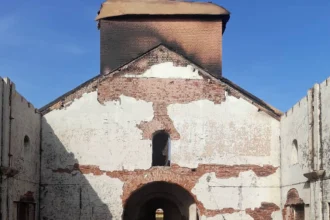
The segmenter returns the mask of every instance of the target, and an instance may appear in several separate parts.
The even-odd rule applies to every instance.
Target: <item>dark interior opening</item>
[[[164,213],[163,209],[160,209],[160,208],[155,211],[155,216],[156,220],[164,220]]]
[[[153,146],[152,153],[152,166],[170,166],[169,152],[170,148],[170,139],[168,133],[167,133],[164,131],[159,131],[153,136],[152,145]]]
[[[124,205],[123,220],[189,220],[191,216],[197,215],[197,212],[190,210],[195,204],[194,198],[192,197],[190,193],[180,186],[175,184],[164,182],[152,182],[143,186],[132,193]],[[162,210],[163,216],[161,213]]]
[[[294,212],[294,220],[303,220],[305,219],[304,216],[305,218],[304,213],[305,215],[304,210],[304,204],[298,204],[293,206]]]
[[[17,220],[34,220],[35,218],[35,205],[34,203],[22,202],[18,202],[17,205]]]

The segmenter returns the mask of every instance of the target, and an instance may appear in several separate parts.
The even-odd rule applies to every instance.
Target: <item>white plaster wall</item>
[[[321,110],[322,130],[322,137],[323,157],[323,168],[326,170],[330,170],[330,159],[329,161],[330,155],[330,78],[320,84],[321,100]],[[325,177],[327,178],[330,177],[330,172],[327,172]]]
[[[142,140],[141,130],[135,126],[143,121],[150,121],[153,117],[152,103],[130,97],[121,96],[120,101],[110,101],[102,105],[97,100],[97,92],[92,92],[73,102],[70,106],[60,110],[54,110],[44,116],[43,125],[43,158],[46,169],[53,169],[64,168],[73,164],[72,158],[83,164],[99,165],[103,170],[118,170],[125,169],[129,170],[150,168],[151,162],[151,140]],[[217,105],[207,100],[201,100],[185,104],[173,104],[168,107],[168,113],[181,137],[178,141],[172,140],[172,162],[187,167],[196,167],[200,163],[231,164],[250,164],[279,166],[279,122],[262,112],[258,112],[258,108],[242,99],[238,99],[232,96],[227,96],[225,102]],[[182,69],[182,67],[171,67],[161,73],[165,75],[173,70]],[[193,79],[197,73],[189,67]],[[180,76],[187,77],[187,72]],[[153,73],[153,77],[160,74]]]
[[[9,186],[9,212],[12,218],[10,219],[16,219],[17,211],[16,205],[13,201],[19,201],[21,197],[29,191],[33,193],[36,204],[36,218],[38,218],[39,200],[40,161],[40,134],[41,116],[31,104],[29,103],[16,91],[14,85],[12,89],[11,100],[11,131],[10,154],[12,155],[10,158],[10,167],[18,171],[18,174],[8,180]],[[24,136],[28,136],[30,141],[27,147],[24,144]]]
[[[306,182],[308,180],[302,175],[309,171],[309,167],[308,163],[309,157],[309,117],[309,113],[308,100],[306,96],[304,98],[289,110],[288,110],[286,114],[282,116],[281,121],[281,154],[282,186],[285,186],[300,183]],[[298,147],[298,163],[293,164],[291,160],[292,156],[293,141],[297,139]]]
[[[64,168],[77,162],[84,165],[98,165],[101,169],[109,171],[127,169],[127,170],[142,169],[148,169],[151,165],[151,149],[149,140],[142,140],[141,131],[135,126],[143,121],[152,119],[153,115],[152,103],[147,102],[124,96],[120,97],[121,101],[108,102],[103,105],[97,101],[97,92],[92,92],[73,102],[67,109],[55,110],[44,116],[43,123],[43,150],[44,172],[51,169],[55,170],[59,168]]]
[[[41,197],[42,207],[40,212],[41,218],[54,219],[73,219],[88,220],[92,219],[113,220],[121,219],[122,209],[122,202],[121,200],[123,184],[120,180],[108,177],[107,175],[95,176],[91,174],[87,175],[79,175],[80,180],[79,184],[63,184],[47,185],[41,188]],[[62,174],[66,176],[70,174]]]
[[[328,171],[330,166],[329,160],[330,156],[329,149],[330,137],[329,133],[330,117],[329,111],[330,105],[330,90],[328,85],[329,79],[320,84],[315,84],[313,88],[309,91],[308,96],[304,98],[290,110],[281,119],[281,150],[282,190],[282,205],[285,204],[287,194],[290,189],[294,188],[298,190],[299,196],[303,199],[304,203],[309,205],[309,209],[305,207],[305,212],[306,219],[329,219],[329,201],[330,187],[328,179],[330,175]],[[319,180],[313,180],[310,182],[302,174],[321,169],[326,170],[326,175]],[[298,164],[292,164],[290,160],[290,154],[292,142],[296,138],[298,142]],[[311,159],[313,159],[314,164],[311,164]]]
[[[254,220],[251,216],[247,214],[243,211],[241,212],[237,212],[230,214],[219,214],[215,216],[211,217],[202,216],[200,219],[203,220]],[[273,219],[276,220],[278,219]]]
[[[280,171],[278,170],[277,172],[267,177],[260,178],[252,171],[240,172],[239,177],[235,177],[227,179],[216,178],[215,173],[208,173],[202,176],[191,192],[196,195],[197,199],[202,202],[205,208],[211,210],[219,210],[228,208],[232,208],[236,210],[240,210],[243,212],[247,209],[252,209],[259,208],[263,202],[272,203],[276,204],[279,208],[281,201],[279,184],[280,186],[279,175]],[[237,215],[242,213],[237,213],[232,215],[226,214],[229,220],[230,219]],[[237,219],[250,219],[243,216]],[[281,218],[273,218],[277,220]]]
[[[40,134],[41,116],[36,110],[33,105],[28,103],[18,92],[13,89],[11,97],[12,97],[11,110],[11,117],[13,118],[11,121],[11,141],[10,154],[12,155],[10,159],[11,167],[20,171],[15,178],[26,181],[38,184],[40,175]],[[24,146],[24,139],[25,135],[29,137],[30,142],[28,146]]]
[[[177,66],[175,67],[173,63],[174,62],[166,62],[164,63],[156,64],[150,67],[145,73],[137,75],[138,74],[125,74],[124,77],[146,78],[162,78],[183,79],[203,79],[201,75],[199,75],[198,70],[193,67],[193,66],[189,65],[186,67]]]
[[[42,122],[42,184],[46,185],[41,196],[44,208],[41,212],[41,216],[54,215],[62,210],[70,208],[70,212],[61,214],[63,219],[78,215],[82,215],[77,200],[81,192],[80,185],[87,185],[96,195],[101,196],[97,200],[105,204],[109,204],[107,199],[103,197],[105,193],[112,194],[113,183],[101,190],[109,177],[100,178],[96,176],[83,176],[77,171],[72,171],[74,163],[78,163],[82,165],[95,165],[106,171],[122,170],[147,169],[151,167],[151,140],[142,140],[142,131],[135,126],[143,121],[151,121],[154,115],[152,103],[121,95],[120,101],[110,101],[100,104],[97,100],[97,91],[85,94],[80,98],[75,100],[68,106],[60,110],[54,110],[44,116]],[[180,135],[181,139],[172,141],[172,162],[185,167],[196,167],[200,164],[223,164],[230,165],[250,164],[279,166],[280,162],[279,143],[279,122],[243,99],[239,99],[226,95],[226,101],[219,104],[215,104],[208,100],[201,100],[185,104],[173,104],[168,106],[168,113]],[[210,195],[208,184],[203,176],[194,190],[197,196],[211,208],[223,207],[222,201],[241,209],[248,208],[260,207],[261,202],[273,202],[279,206],[280,199],[279,185],[280,173],[279,168],[276,173],[268,177],[257,177],[254,173],[248,172],[241,173],[240,177],[227,180],[218,180],[213,173],[212,182],[212,191]],[[154,67],[148,72],[139,76],[128,75],[122,77],[145,77],[197,79],[202,80],[190,66],[185,71],[181,67],[166,64]],[[108,205],[112,211],[114,216],[121,214],[120,208]],[[227,197],[223,200],[212,201],[211,194]],[[119,201],[121,195],[119,191],[110,197],[115,201]],[[244,197],[253,199],[257,198],[256,202],[250,204]],[[246,214],[239,214],[228,215],[228,219],[234,219],[237,215],[241,216]],[[166,74],[176,71],[183,73],[179,76]],[[221,185],[227,185],[226,191],[222,190]],[[58,171],[65,168],[68,173]],[[57,207],[51,211],[52,204]],[[158,67],[164,68],[160,73]],[[232,198],[227,192],[232,192]]]
[[[14,171],[15,175],[3,176],[3,180],[1,184],[1,190],[2,199],[1,210],[3,219],[17,219],[17,207],[15,202],[19,201],[22,196],[29,192],[33,193],[36,204],[35,212],[36,218],[38,218],[39,196],[40,162],[40,131],[41,117],[34,107],[29,103],[16,91],[15,84],[11,82],[8,78],[3,81],[0,77],[1,85],[0,92],[3,99],[1,103],[1,109],[6,109],[1,113],[2,121],[2,134],[0,135],[2,144],[2,150],[1,164],[2,168],[9,168]],[[24,137],[27,135],[30,140],[29,146],[24,146]]]
[[[327,80],[320,84],[321,100],[321,124],[322,128],[321,129],[322,133],[321,134],[323,151],[322,160],[323,168],[326,172],[324,178],[325,179],[322,183],[323,193],[323,204],[324,220],[330,220],[330,77]]]
[[[226,101],[220,104],[215,104],[208,100],[201,100],[185,104],[173,104],[168,107],[168,113],[181,137],[179,141],[172,141],[172,162],[185,167],[196,167],[199,163],[204,164],[225,164],[229,165],[240,164],[251,164],[262,165],[267,164],[275,166],[279,166],[279,122],[264,113],[258,111],[256,107],[244,100],[226,95]]]

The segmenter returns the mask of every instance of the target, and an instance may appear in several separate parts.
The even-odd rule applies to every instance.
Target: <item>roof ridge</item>
[[[104,79],[112,75],[120,74],[123,70],[127,70],[133,64],[143,59],[149,54],[157,50],[164,49],[169,51],[177,55],[182,61],[181,66],[183,62],[188,64],[199,70],[202,75],[207,78],[226,85],[227,89],[232,89],[236,91],[240,94],[242,94],[238,97],[243,97],[249,102],[265,112],[269,115],[279,120],[283,113],[279,110],[268,104],[259,98],[240,87],[224,77],[217,77],[211,74],[204,69],[193,62],[181,54],[166,45],[162,44],[159,44],[152,48],[135,58],[123,65],[108,73],[104,74],[100,74],[85,82],[61,96],[38,110],[44,115],[53,109],[49,109],[58,103],[62,105],[69,103],[70,101],[60,103],[62,99],[64,102],[66,98],[73,94],[75,94],[77,91],[79,95],[79,90],[85,87],[87,87],[94,82],[96,83],[86,90],[89,91],[94,91],[95,87]],[[141,68],[147,68],[147,65]],[[72,99],[77,97],[74,95]]]

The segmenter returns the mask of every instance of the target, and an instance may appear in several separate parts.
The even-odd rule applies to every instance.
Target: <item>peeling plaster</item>
[[[168,62],[164,63],[156,64],[152,66],[151,66],[149,70],[142,74],[124,74],[123,77],[127,77],[146,78],[156,78],[169,79],[167,78],[174,79],[198,79],[202,80],[203,78],[193,66],[189,65],[185,66],[187,67],[182,67],[174,66],[173,62]]]

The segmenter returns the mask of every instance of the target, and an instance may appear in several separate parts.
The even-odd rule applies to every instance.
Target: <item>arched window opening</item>
[[[155,212],[155,219],[158,220],[164,220],[164,211],[161,209],[157,209]]]
[[[170,147],[171,149],[170,142],[170,138],[169,134],[164,131],[159,131],[154,134],[152,141],[152,166],[170,166]]]
[[[30,138],[26,135],[25,134],[24,141],[24,147],[29,147],[30,143]]]
[[[294,139],[292,143],[291,154],[291,164],[293,165],[298,163],[298,143],[296,139]]]

